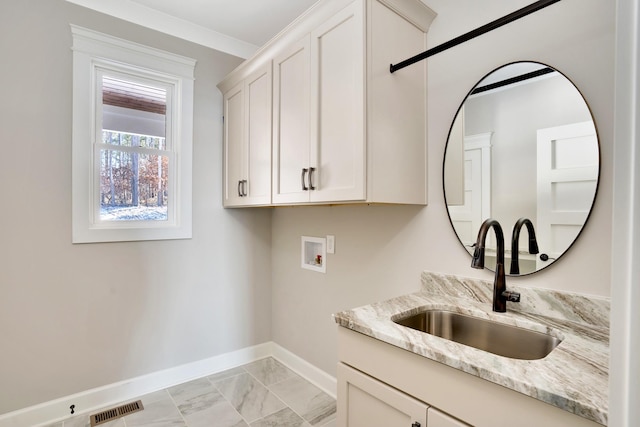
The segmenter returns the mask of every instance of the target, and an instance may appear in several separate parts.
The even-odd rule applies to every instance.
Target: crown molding
[[[204,46],[238,57],[245,59],[251,56],[258,50],[258,46],[251,44],[173,16],[128,0],[65,0],[69,2],[84,7],[176,37]]]

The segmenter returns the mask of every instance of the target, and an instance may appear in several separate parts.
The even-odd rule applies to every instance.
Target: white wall
[[[221,135],[222,98],[215,85],[239,63],[239,59],[81,8],[61,0],[3,0],[0,4],[0,76],[4,84],[0,106],[0,143],[2,147],[0,206],[0,414],[78,392],[209,357],[271,340],[270,266],[271,210],[224,210],[221,206]],[[71,38],[69,22],[196,59],[193,183],[193,240],[71,245]]]
[[[428,59],[429,63],[429,207],[395,206],[351,206],[280,208],[274,210],[272,230],[273,254],[273,340],[329,373],[335,374],[336,356],[336,328],[330,313],[418,290],[420,271],[426,270],[492,279],[493,273],[470,269],[470,257],[459,243],[449,223],[442,191],[442,160],[448,131],[457,109],[470,88],[488,72],[505,63],[521,60],[539,61],[553,66],[568,76],[582,92],[591,108],[599,129],[602,161],[600,188],[592,215],[579,240],[561,262],[535,275],[506,281],[526,286],[550,288],[604,296],[610,295],[612,168],[614,72],[614,21],[615,3],[598,0],[565,0],[521,20]],[[439,14],[429,32],[429,47],[435,46],[528,4],[529,0],[495,0],[478,2],[474,0],[423,0]],[[336,254],[328,255],[326,275],[303,270],[299,266],[300,235],[322,236],[328,234],[336,234]]]

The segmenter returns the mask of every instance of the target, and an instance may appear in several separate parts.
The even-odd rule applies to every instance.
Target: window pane
[[[165,135],[166,129],[167,89],[150,83],[142,84],[134,79],[102,75],[102,143],[114,146],[113,150],[101,149],[100,192],[100,219],[104,221],[133,221],[140,220],[167,221],[167,196],[168,157],[118,150],[117,147],[136,147],[162,150],[166,149]]]
[[[132,146],[133,142],[139,142],[144,147],[164,149],[164,140],[166,133],[167,89],[159,86],[154,86],[152,81],[143,84],[118,77],[102,75],[102,129],[117,132],[159,138],[163,139],[135,141],[128,140],[122,141],[109,140],[104,143]]]
[[[165,221],[168,217],[167,202],[168,195],[167,190],[169,171],[169,163],[168,156],[162,156],[128,152],[115,149],[111,150],[101,149],[100,189],[100,219],[104,221],[139,220]]]
[[[135,147],[140,147],[153,149],[166,150],[165,138],[152,136],[118,132],[113,130],[107,130],[103,129],[102,136],[102,142],[105,144],[109,144],[118,146]]]

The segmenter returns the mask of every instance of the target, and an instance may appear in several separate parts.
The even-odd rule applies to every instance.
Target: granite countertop
[[[601,424],[607,425],[608,411],[609,315],[609,299],[594,298],[576,294],[507,285],[508,289],[521,293],[521,304],[508,303],[507,313],[491,312],[492,282],[426,272],[422,276],[422,291],[334,314],[335,322],[342,326],[524,394]],[[561,339],[561,343],[545,358],[536,360],[519,360],[496,355],[396,324],[393,320],[430,309],[443,309],[547,333]]]

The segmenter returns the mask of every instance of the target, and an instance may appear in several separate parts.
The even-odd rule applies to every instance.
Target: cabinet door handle
[[[301,176],[301,180],[302,190],[304,191],[308,191],[308,189],[306,185],[305,184],[305,174],[306,174],[308,170],[307,168],[303,168],[302,171]]]
[[[246,189],[248,180],[242,180],[242,196],[245,197],[247,196],[247,191]]]
[[[315,186],[313,184],[313,172],[314,172],[316,168],[312,167],[310,167],[309,170],[309,189],[311,190],[315,190]]]
[[[421,427],[421,426],[420,422],[414,422],[412,425],[412,427]]]
[[[239,197],[243,197],[242,190],[242,180],[239,180],[237,189],[238,195]]]

